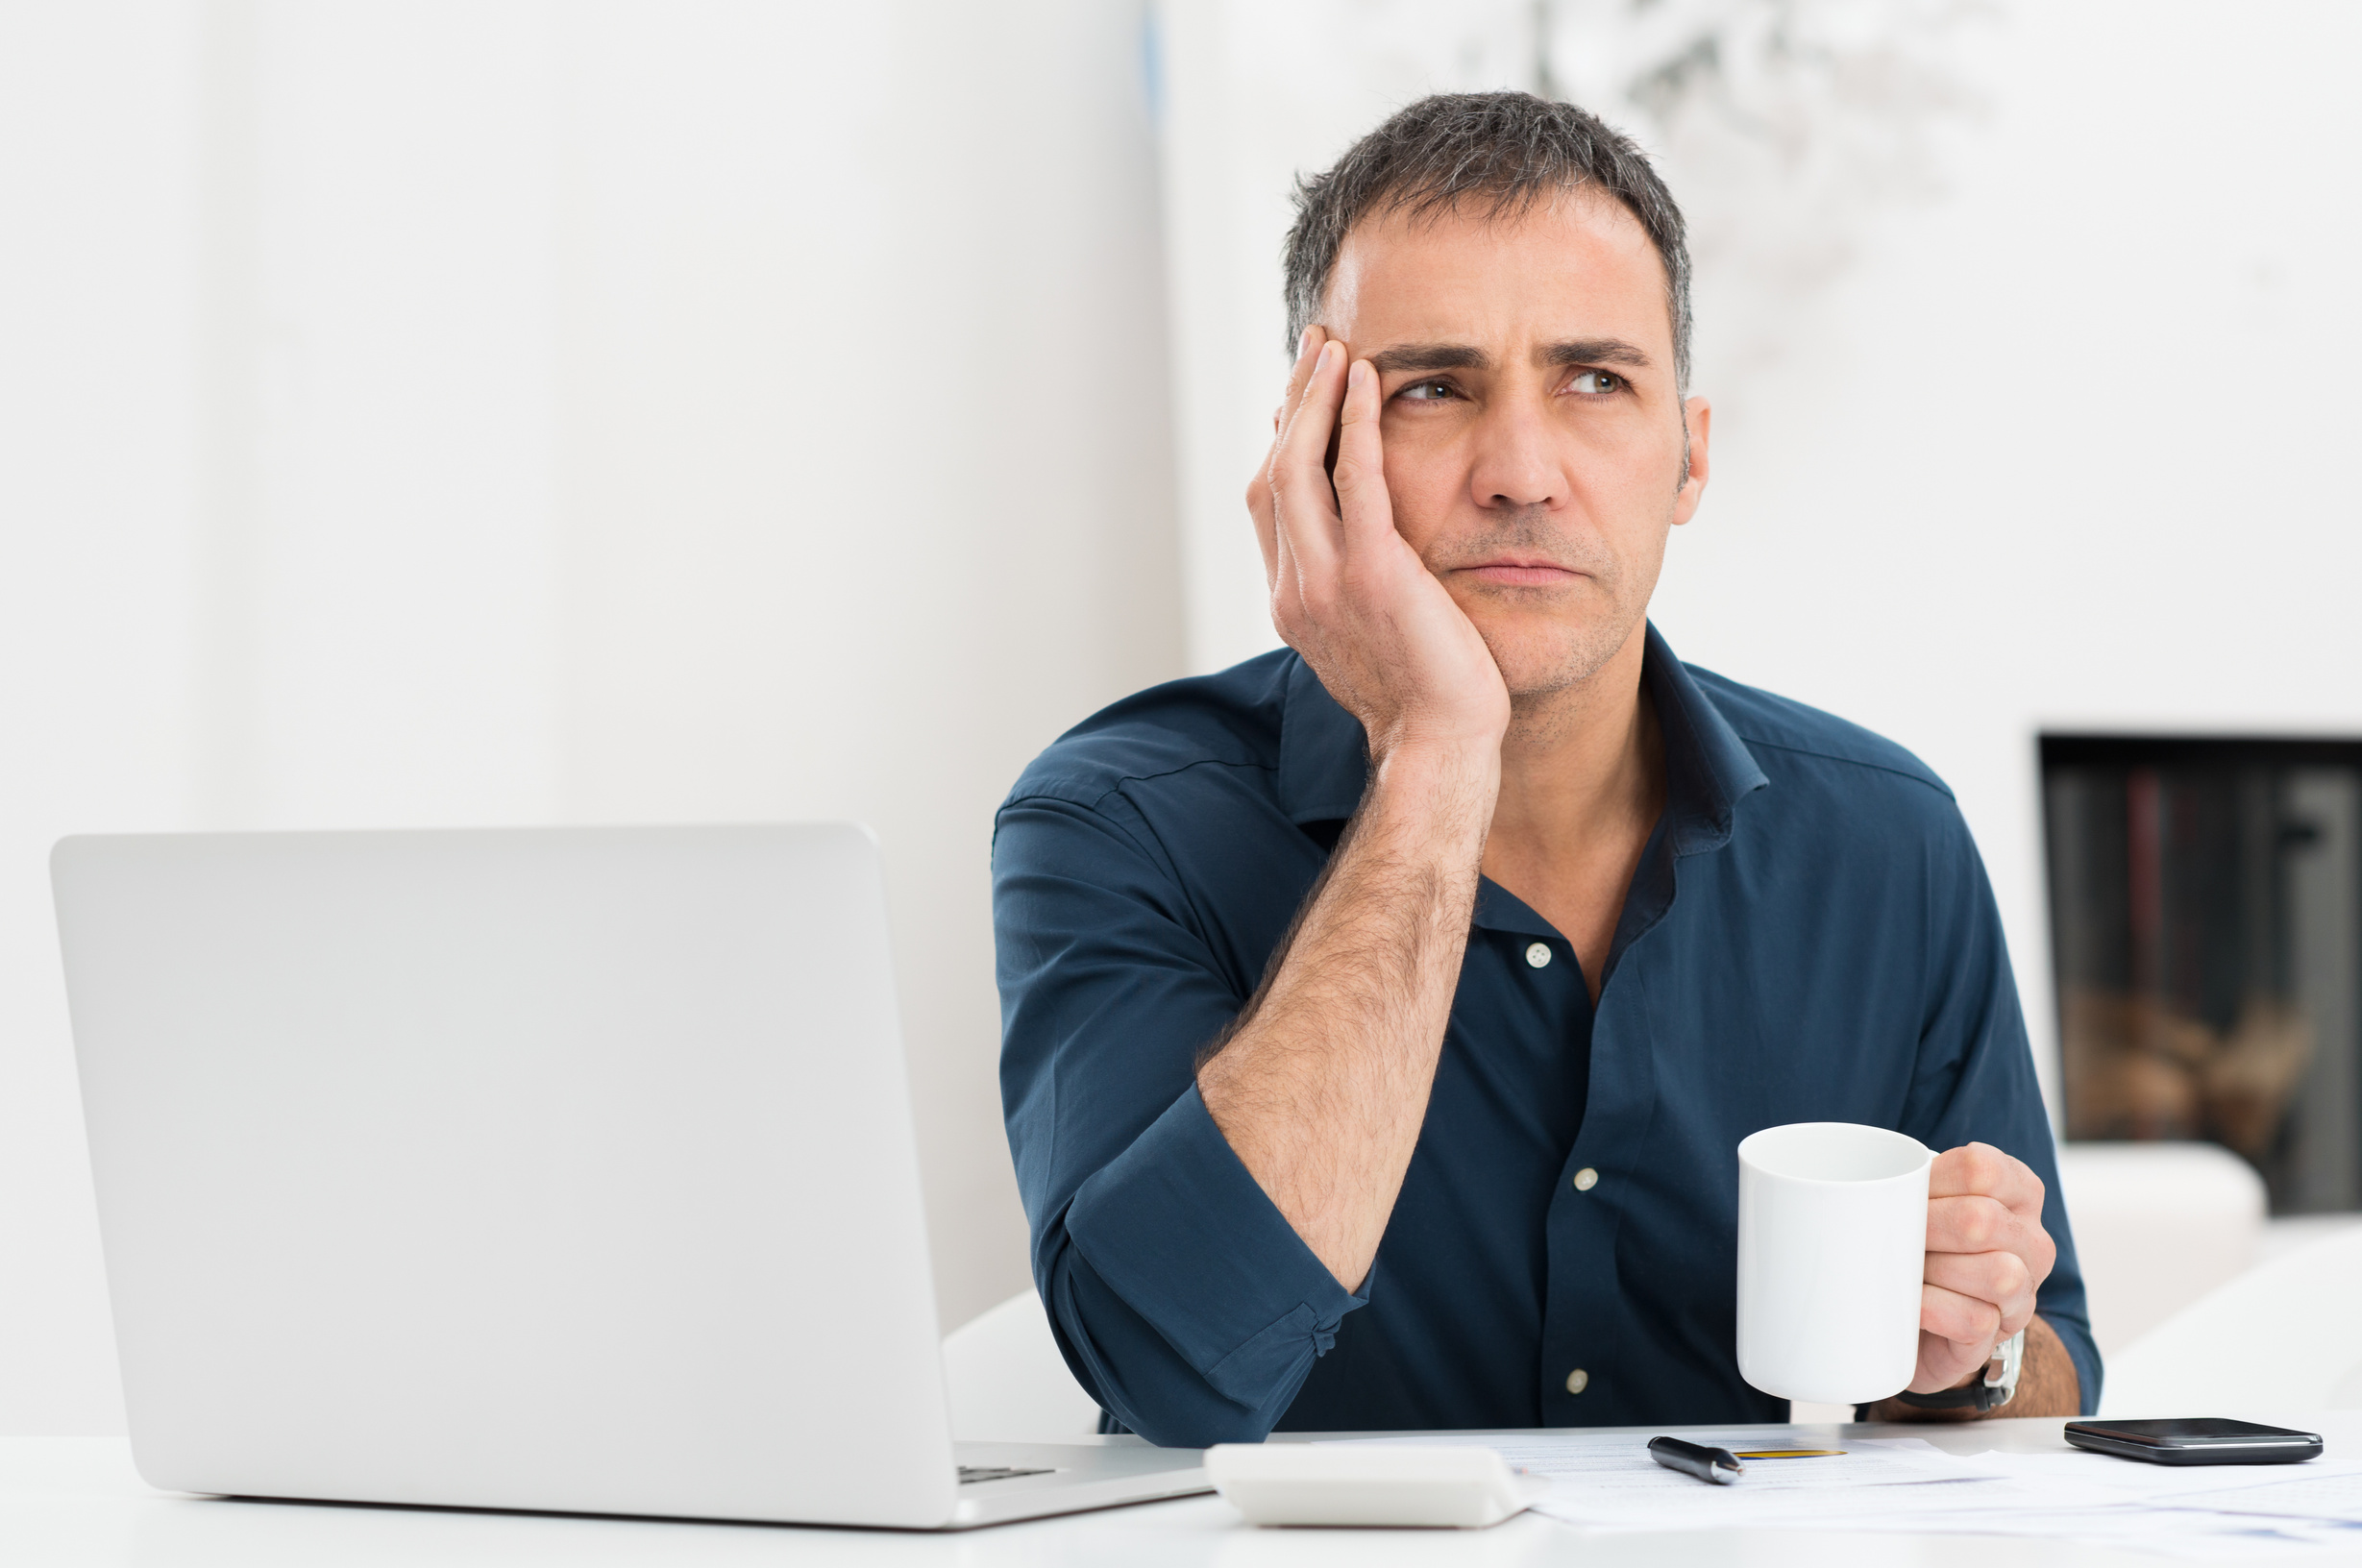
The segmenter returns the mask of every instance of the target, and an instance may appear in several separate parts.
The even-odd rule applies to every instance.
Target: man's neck
[[[1520,859],[1538,851],[1547,859],[1561,858],[1553,849],[1571,846],[1637,819],[1652,826],[1663,798],[1662,747],[1654,707],[1643,695],[1644,632],[1636,627],[1622,649],[1584,683],[1519,701],[1502,747],[1502,772],[1491,837],[1516,848]]]
[[[1641,685],[1645,634],[1636,627],[1625,647],[1587,681],[1537,700],[1520,702],[1503,745],[1501,781],[1483,862],[1484,873],[1523,900],[1574,944],[1594,998],[1626,893],[1665,797],[1663,747],[1657,715]]]

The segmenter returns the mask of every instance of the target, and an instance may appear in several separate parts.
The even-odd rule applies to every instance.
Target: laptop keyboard
[[[1051,1469],[995,1466],[959,1465],[958,1480],[961,1485],[1051,1473]]]

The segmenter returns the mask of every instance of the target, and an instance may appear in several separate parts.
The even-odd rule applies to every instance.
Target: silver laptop
[[[950,1433],[877,850],[861,828],[797,826],[75,838],[56,847],[53,876],[133,1447],[151,1484],[195,1493],[932,1529],[969,1526],[1206,1490],[1199,1456],[1119,1439],[1090,1445],[954,1444]]]

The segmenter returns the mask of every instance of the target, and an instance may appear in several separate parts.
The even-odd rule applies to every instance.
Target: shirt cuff
[[[2086,1419],[2096,1414],[2104,1377],[2104,1365],[2093,1335],[2085,1322],[2062,1313],[2054,1316],[2042,1311],[2038,1293],[2036,1310],[2059,1337],[2078,1375],[2079,1414]]]
[[[1067,1231],[1074,1245],[1106,1285],[1147,1322],[1221,1395],[1247,1407],[1261,1407],[1285,1384],[1301,1381],[1316,1358],[1329,1349],[1343,1314],[1367,1301],[1368,1280],[1359,1294],[1348,1292],[1308,1248],[1230,1148],[1193,1084],[1139,1139],[1079,1188],[1067,1217]]]

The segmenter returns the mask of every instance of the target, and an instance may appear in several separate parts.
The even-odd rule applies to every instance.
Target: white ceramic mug
[[[1781,1125],[1757,1132],[1738,1144],[1737,1357],[1742,1375],[1750,1385],[1791,1401],[1860,1404],[1889,1397],[1908,1386],[1917,1358],[1931,1151],[1907,1134],[1839,1121]]]

